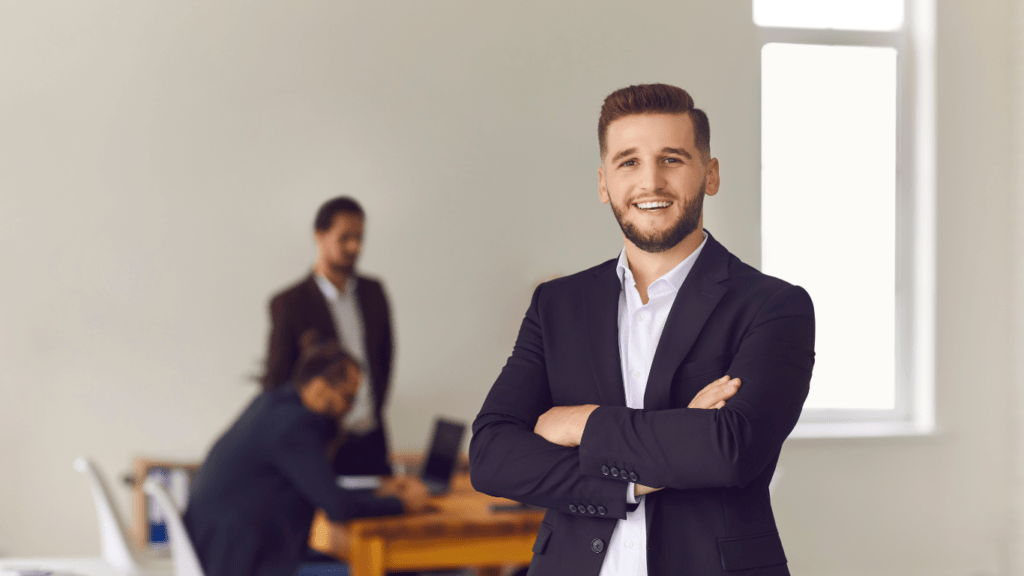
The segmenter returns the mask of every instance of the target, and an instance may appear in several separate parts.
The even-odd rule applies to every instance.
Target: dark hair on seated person
[[[347,376],[350,364],[359,368],[359,363],[335,341],[323,339],[315,330],[307,330],[300,339],[301,349],[301,354],[292,376],[293,386],[297,389],[301,390],[311,383],[316,377],[324,377],[331,385]]]
[[[365,218],[365,214],[361,206],[355,199],[345,196],[341,196],[328,200],[319,208],[314,220],[314,230],[320,232],[325,232],[331,228],[336,215],[340,213],[349,213]]]

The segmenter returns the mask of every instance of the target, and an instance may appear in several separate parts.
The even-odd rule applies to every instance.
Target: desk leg
[[[503,572],[500,567],[482,567],[475,570],[477,576],[502,576]]]
[[[352,540],[351,553],[351,562],[350,567],[352,576],[385,576],[384,555],[384,543],[382,538],[371,538],[367,539],[357,538]]]

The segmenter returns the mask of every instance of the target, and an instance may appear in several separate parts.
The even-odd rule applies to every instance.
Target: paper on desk
[[[349,475],[347,476],[339,476],[337,482],[338,486],[348,490],[375,490],[381,488],[382,484],[382,476],[364,475],[355,476]]]

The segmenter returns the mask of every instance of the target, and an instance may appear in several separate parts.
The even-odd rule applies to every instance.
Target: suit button
[[[634,472],[630,472],[629,475],[630,481],[634,482],[634,483],[638,481],[638,475]]]
[[[591,548],[594,553],[600,554],[604,549],[604,544],[602,540],[598,539],[594,539],[591,544]]]
[[[604,516],[607,512],[606,508],[602,506],[598,506],[597,509],[598,514]]]
[[[610,470],[612,476],[614,477],[618,477],[619,475],[619,471],[617,468],[613,467]]]
[[[602,466],[601,470],[603,475],[607,476],[610,474],[610,470],[608,466]]]
[[[573,504],[570,504],[569,506],[569,510],[574,513],[578,512],[577,511],[577,507]]]
[[[592,515],[596,513],[596,508],[592,505],[588,505],[587,508],[587,512]]]

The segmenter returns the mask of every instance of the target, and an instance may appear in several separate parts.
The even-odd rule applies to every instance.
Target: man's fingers
[[[689,404],[688,408],[713,409],[724,407],[724,402],[736,394],[741,383],[740,379],[736,378],[731,378],[727,375],[714,381],[699,392]]]

